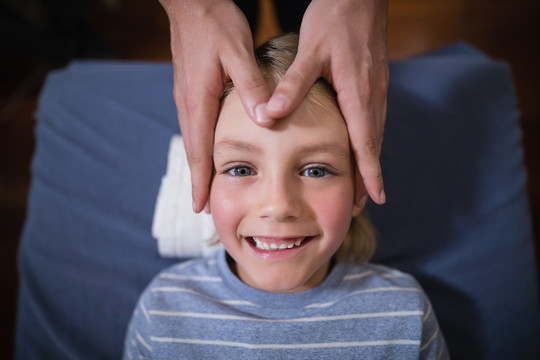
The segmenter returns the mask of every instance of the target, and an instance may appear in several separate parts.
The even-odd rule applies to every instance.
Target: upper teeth
[[[254,241],[257,248],[265,250],[277,250],[290,249],[294,247],[295,246],[300,246],[304,240],[305,239],[301,239],[293,243],[280,243],[282,244],[270,243],[270,244],[266,242],[256,238],[253,238]]]

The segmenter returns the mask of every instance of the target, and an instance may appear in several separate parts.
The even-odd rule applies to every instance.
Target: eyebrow
[[[328,143],[316,144],[308,145],[301,147],[298,151],[299,154],[304,156],[314,154],[319,154],[328,153],[338,157],[347,159],[350,158],[350,150],[337,143],[330,142]],[[218,153],[233,151],[247,152],[257,154],[261,154],[263,151],[261,147],[256,144],[237,140],[232,140],[224,139],[215,144],[215,151]]]
[[[225,139],[225,140],[220,141],[214,145],[214,151],[219,153],[223,152],[234,151],[246,152],[255,153],[259,154],[262,153],[262,149],[258,145],[242,141]]]
[[[328,143],[316,144],[310,145],[303,147],[298,152],[303,155],[316,154],[328,153],[338,157],[348,159],[350,156],[350,150],[342,146],[337,143],[330,142]]]

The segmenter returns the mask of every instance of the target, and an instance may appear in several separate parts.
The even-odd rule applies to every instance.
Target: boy
[[[347,129],[331,87],[319,79],[296,111],[268,129],[255,125],[246,114],[232,84],[227,85],[222,98],[222,106],[215,131],[214,159],[215,173],[211,189],[209,205],[224,250],[213,257],[185,262],[166,270],[156,277],[142,295],[129,327],[125,347],[124,358],[194,358],[258,359],[263,358],[347,359],[358,358],[381,359],[430,359],[449,358],[431,305],[416,281],[406,274],[381,266],[365,263],[374,251],[373,231],[362,212],[365,201],[355,203],[353,199],[365,199],[364,194],[355,194],[355,164],[350,149]],[[288,35],[271,40],[256,51],[259,66],[269,86],[274,86],[290,65],[296,53],[297,36]]]

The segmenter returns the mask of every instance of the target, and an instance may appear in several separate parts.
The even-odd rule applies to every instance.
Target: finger
[[[371,88],[366,85],[361,90],[357,87],[355,82],[348,82],[343,86],[339,87],[338,96],[340,107],[347,123],[351,144],[365,187],[373,201],[379,204],[384,204],[386,201],[386,197],[379,158],[382,141],[382,130],[384,126],[384,122],[383,118],[385,111],[386,98],[384,95],[382,100],[373,93]],[[377,98],[377,104],[372,100],[374,96]]]
[[[270,92],[268,86],[257,65],[254,55],[252,53],[242,57],[237,57],[227,65],[227,71],[233,83],[247,114],[259,125],[268,127],[272,125],[274,121],[267,113],[266,108],[266,104],[270,96]]]
[[[379,160],[379,146],[374,137],[360,137],[360,140],[354,140],[351,137],[351,141],[357,162],[359,171],[363,180],[363,185],[373,201],[379,204],[384,204],[386,201],[386,195],[384,190],[384,186],[381,167]]]
[[[177,104],[186,104],[179,109],[179,118],[188,162],[190,169],[191,175],[193,206],[193,210],[197,213],[203,210],[207,202],[209,193],[213,166],[213,134],[219,106],[219,102],[217,96],[201,91],[189,91],[184,93],[184,98],[178,99]]]
[[[321,64],[314,60],[312,56],[304,55],[300,50],[295,59],[283,77],[277,85],[266,107],[269,116],[273,118],[281,118],[287,115],[297,108],[302,101],[309,90],[314,83],[321,75]]]

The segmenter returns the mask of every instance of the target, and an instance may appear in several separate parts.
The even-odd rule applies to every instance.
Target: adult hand
[[[247,20],[241,10],[230,0],[201,0],[197,1],[183,0],[159,0],[169,16],[174,74],[174,96],[178,112],[179,120],[191,172],[193,205],[194,212],[199,212],[204,208],[207,201],[213,166],[212,159],[213,135],[219,108],[219,98],[225,83],[232,78],[247,113],[256,121],[263,125],[269,126],[273,121],[265,115],[265,105],[270,95],[267,85],[258,68],[254,56],[252,35]]]
[[[266,107],[268,115],[273,118],[280,118],[291,112],[298,106],[313,83],[321,76],[327,79],[333,86],[337,93],[340,107],[347,124],[353,149],[362,178],[358,180],[356,204],[362,203],[362,180],[372,200],[380,204],[386,201],[379,158],[386,114],[386,96],[388,84],[388,58],[386,44],[387,0],[312,0],[304,15],[300,30],[298,54],[294,62],[276,88]]]

